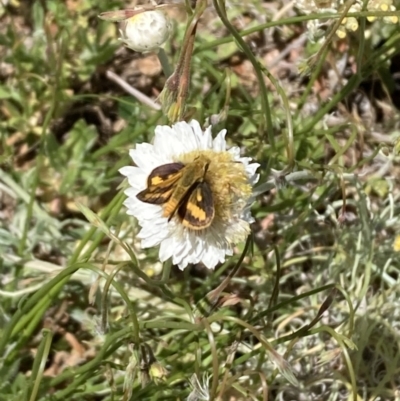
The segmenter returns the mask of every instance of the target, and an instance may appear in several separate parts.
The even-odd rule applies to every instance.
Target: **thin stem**
[[[272,118],[271,112],[268,100],[266,85],[259,63],[250,49],[237,30],[232,25],[229,21],[226,15],[223,1],[213,0],[213,3],[217,13],[222,22],[230,32],[240,46],[242,51],[246,54],[252,64],[255,71],[260,88],[262,113],[266,117],[262,121],[262,125],[259,130],[262,131],[266,125],[267,137],[273,151],[275,142],[273,133]]]
[[[299,171],[287,175],[282,177],[286,183],[305,180],[306,181],[313,181],[323,179],[315,173],[307,171]],[[277,184],[277,178],[273,178],[265,182],[260,184],[255,188],[253,192],[254,196],[257,196],[264,193],[269,190],[275,188]],[[356,174],[343,174],[342,176],[344,180],[351,181],[356,179],[360,176]]]
[[[337,19],[342,17],[342,14],[332,13],[320,13],[322,14],[304,15],[287,18],[276,21],[275,20],[238,32],[241,38],[266,29],[279,26],[283,26],[315,20],[325,21],[331,19]],[[348,13],[346,17],[353,17],[357,18],[362,17],[376,17],[395,16],[400,17],[400,11],[396,10],[397,11],[365,11]],[[199,53],[205,50],[211,49],[220,45],[233,42],[235,39],[229,36],[208,42],[198,47],[195,53]]]
[[[155,110],[161,110],[161,106],[155,102],[147,96],[135,88],[130,85],[124,80],[116,74],[109,70],[105,72],[108,79],[109,79],[121,87],[126,92],[134,97],[139,101],[145,105]]]

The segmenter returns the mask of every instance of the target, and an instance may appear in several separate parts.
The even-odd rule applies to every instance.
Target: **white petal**
[[[168,136],[172,136],[174,135],[174,131],[172,127],[165,125],[161,126],[157,126],[155,129],[155,135],[165,135],[166,138],[168,138]]]
[[[203,130],[202,130],[200,125],[198,121],[196,120],[191,120],[188,125],[190,128],[190,129],[195,136],[200,139],[204,136]]]
[[[156,128],[154,142],[154,146],[157,153],[158,165],[169,163],[173,161],[173,157],[180,154],[185,152],[184,142],[176,138],[176,134],[175,130],[170,127],[166,126],[161,126]]]
[[[179,266],[179,269],[183,271],[187,266],[189,262],[186,260],[184,260],[177,264],[178,268]]]
[[[177,140],[184,142],[187,136],[193,135],[193,132],[190,125],[184,121],[179,121],[181,122],[178,122],[173,125],[173,129],[175,133]]]
[[[138,193],[138,190],[136,188],[130,187],[128,188],[123,192],[129,197],[127,198],[135,198]]]
[[[222,152],[226,150],[226,140],[225,142],[226,129],[223,129],[223,130],[219,132],[213,142],[213,150],[217,152]]]
[[[210,126],[209,126],[204,133],[201,139],[201,149],[212,149],[213,140],[212,137],[212,130],[211,132],[212,127]]]
[[[238,160],[247,167],[247,166],[252,159],[249,157],[240,157]]]
[[[159,159],[154,151],[153,145],[145,144],[138,144],[136,149],[131,149],[129,152],[130,155],[135,164],[145,172],[148,174],[156,167],[160,165],[159,163]],[[141,145],[150,145],[147,147],[139,145]]]
[[[162,219],[162,208],[158,205],[154,205],[142,202],[138,200],[135,195],[135,197],[128,197],[124,202],[124,204],[127,208],[129,212],[128,214],[135,216],[138,220],[141,225],[147,221],[152,221],[156,219]]]
[[[246,172],[250,175],[255,175],[256,171],[260,166],[261,165],[257,163],[253,163],[246,166]]]
[[[169,231],[165,224],[154,224],[154,221],[153,224],[146,224],[138,234],[138,238],[142,239],[142,246],[145,248],[152,247],[158,245],[168,237]]]
[[[136,167],[130,167],[129,170],[124,170],[124,173],[125,172],[129,171],[129,175],[127,174],[128,183],[139,192],[139,190],[141,190],[145,189],[147,181],[148,174],[143,172],[142,170]],[[129,167],[127,167],[120,169],[121,174],[121,170],[126,169]],[[128,195],[126,192],[125,193]]]
[[[163,240],[161,237],[161,239],[157,237],[153,236],[155,237],[146,238],[142,239],[141,244],[142,249],[149,248],[159,245],[162,241]],[[141,231],[138,235],[138,238],[141,238],[139,234],[141,233]]]
[[[170,235],[170,237],[165,238],[165,240],[161,243],[159,251],[159,255],[160,261],[164,262],[165,261],[170,258],[173,254],[174,248],[173,243],[173,239]]]
[[[236,146],[233,147],[229,149],[228,150],[228,151],[233,157],[236,161],[240,161],[240,148]]]
[[[221,249],[213,248],[215,247],[210,247],[210,249],[205,254],[202,259],[202,263],[209,269],[214,269],[216,265],[220,262],[224,262],[225,258],[225,251]]]
[[[170,147],[172,147],[171,151],[174,156],[178,156],[182,154],[190,152],[199,148],[197,142],[197,141],[191,128],[187,123],[182,121],[174,124],[172,128],[173,132],[169,137]]]
[[[175,264],[179,264],[186,258],[187,258],[189,250],[189,249],[186,248],[191,248],[190,243],[190,241],[175,241],[174,246],[173,259],[173,263]]]
[[[140,172],[140,169],[135,168],[137,167],[129,166],[125,166],[121,168],[120,167],[119,171],[121,174],[127,177],[130,175],[134,175],[138,169]]]
[[[256,184],[259,180],[260,175],[259,174],[255,174],[249,178],[249,182],[253,187],[255,183]]]

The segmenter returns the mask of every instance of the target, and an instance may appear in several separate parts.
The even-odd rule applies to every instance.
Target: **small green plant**
[[[4,0],[0,8],[0,312],[0,401],[100,400],[342,400],[398,399],[400,358],[399,259],[398,118],[396,81],[399,33],[397,28],[399,12],[393,2],[267,3],[259,1],[237,4],[216,0],[127,7],[122,2],[52,1],[30,3]]]

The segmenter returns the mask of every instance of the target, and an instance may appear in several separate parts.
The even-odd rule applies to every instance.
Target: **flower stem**
[[[234,38],[239,47],[246,55],[253,66],[259,84],[261,107],[264,118],[259,128],[259,132],[264,132],[264,127],[266,127],[267,138],[272,149],[273,152],[275,148],[275,141],[273,131],[272,116],[268,98],[266,86],[259,62],[256,58],[251,50],[234,26],[230,22],[226,13],[224,0],[212,0],[215,9],[221,21],[229,31]]]
[[[186,106],[186,101],[188,96],[190,81],[190,70],[197,25],[200,18],[207,6],[207,0],[200,0],[196,5],[194,13],[188,23],[185,34],[178,61],[174,71],[168,78],[163,91],[160,96],[163,109],[166,113],[171,123],[182,120],[184,118]]]

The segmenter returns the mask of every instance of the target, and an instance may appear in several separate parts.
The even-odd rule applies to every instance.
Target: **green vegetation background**
[[[334,37],[325,49],[308,41],[305,21],[315,16],[299,16],[297,12],[280,13],[282,3],[240,2],[227,5],[229,26],[220,20],[210,4],[196,37],[189,105],[195,109],[193,116],[202,123],[212,116],[217,122],[214,132],[227,127],[229,141],[261,164],[261,191],[252,210],[256,218],[251,241],[238,247],[235,256],[213,272],[196,265],[182,272],[172,266],[159,264],[156,249],[142,251],[135,237],[138,224],[124,213],[120,167],[130,164],[128,149],[143,141],[150,141],[156,125],[169,123],[165,116],[134,99],[105,77],[107,69],[115,72],[149,97],[156,98],[166,82],[155,56],[141,55],[123,48],[117,39],[116,25],[97,19],[98,13],[127,6],[120,1],[1,1],[0,16],[0,400],[129,400],[171,400],[187,399],[194,373],[202,385],[208,384],[210,399],[233,400],[400,400],[399,175],[396,64],[399,53],[400,33],[398,25],[369,24],[360,12],[360,29],[340,41]],[[165,49],[173,67],[177,59],[186,24],[178,14],[174,32]],[[239,263],[241,267],[216,303],[210,307],[205,298]],[[300,74],[307,61],[315,63],[309,74]],[[125,252],[127,242],[135,249],[136,257]],[[291,174],[286,183],[281,170]],[[336,68],[343,59],[347,68]],[[233,40],[235,30],[242,33]]]

